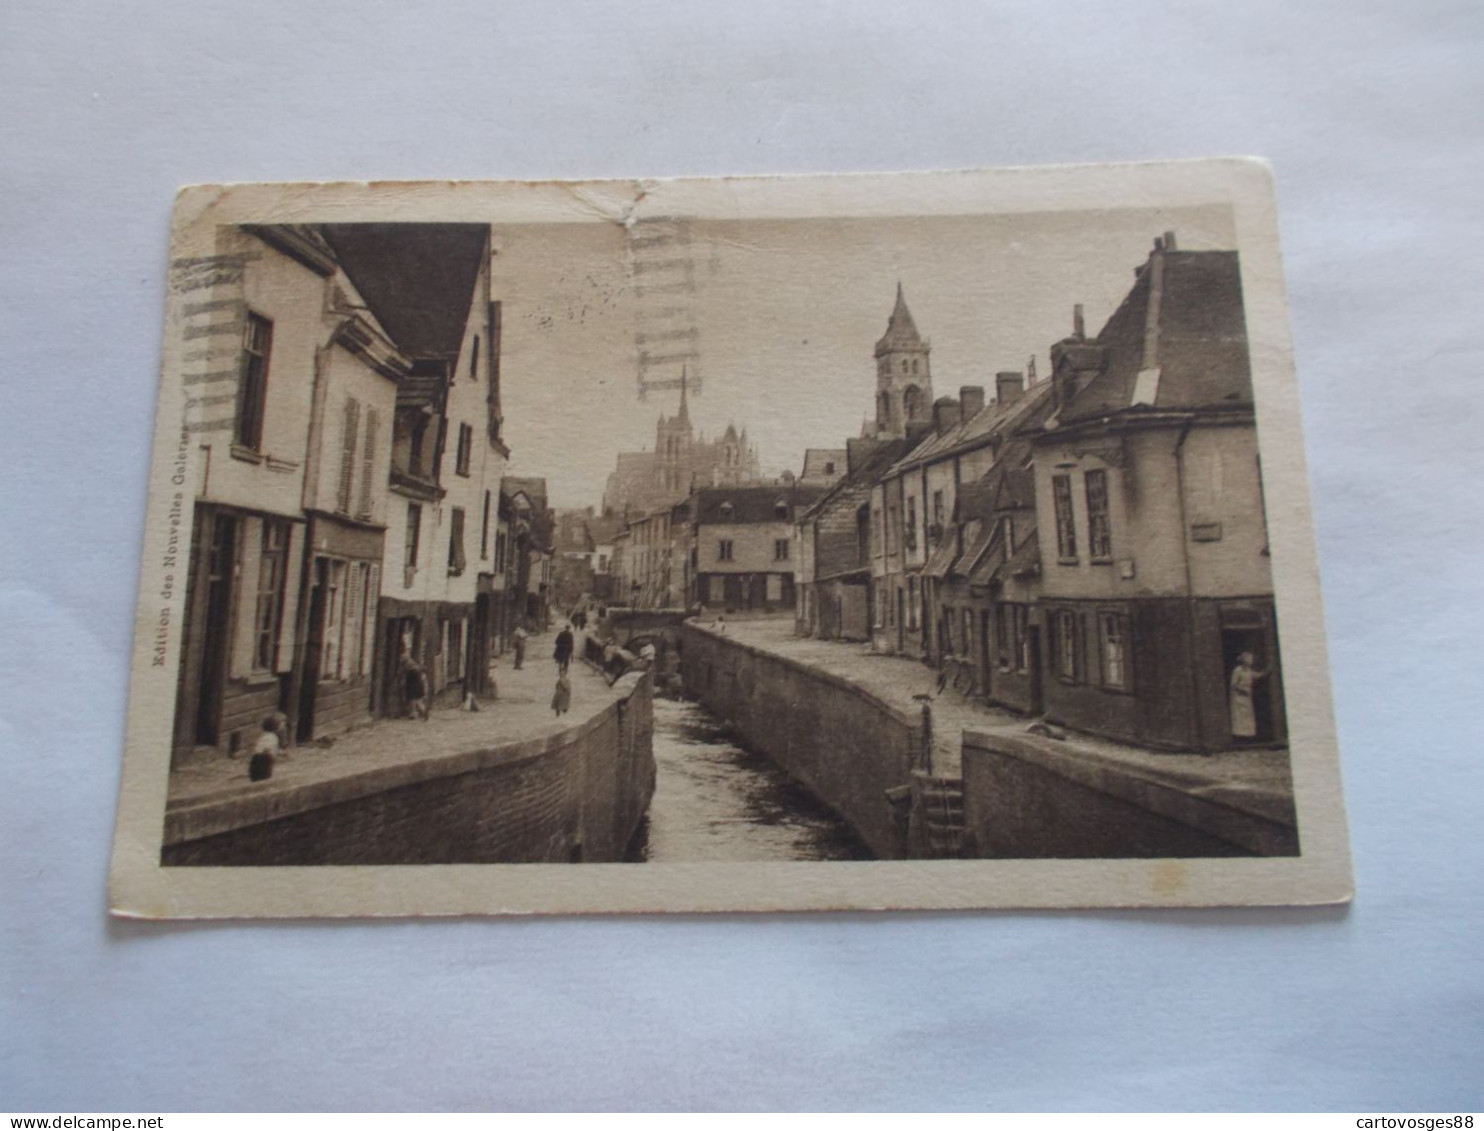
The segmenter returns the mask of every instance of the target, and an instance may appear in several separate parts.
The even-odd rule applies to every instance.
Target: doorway
[[[199,745],[216,745],[220,739],[220,727],[230,634],[230,618],[237,538],[237,518],[231,515],[216,514],[211,517],[212,526],[207,550],[201,659],[196,690],[195,742]]]
[[[1038,625],[1028,625],[1026,641],[1029,688],[1029,710],[1032,715],[1040,716],[1044,711],[1042,680],[1043,669],[1042,665],[1041,630]]]
[[[323,649],[326,593],[327,587],[328,559],[315,557],[309,607],[308,624],[302,676],[301,677],[298,722],[296,733],[298,741],[307,741],[313,737],[315,712]]]
[[[1276,739],[1274,720],[1272,682],[1274,678],[1272,656],[1267,646],[1266,634],[1261,627],[1223,627],[1222,632],[1222,670],[1227,691],[1227,734],[1234,745],[1260,745],[1273,743]],[[1238,719],[1230,688],[1231,677],[1243,652],[1252,654],[1254,671],[1266,674],[1252,682],[1252,714],[1255,733],[1251,735],[1238,735]]]

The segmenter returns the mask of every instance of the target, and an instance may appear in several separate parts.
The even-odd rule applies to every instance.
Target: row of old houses
[[[542,480],[509,478],[500,395],[500,306],[490,287],[491,229],[478,224],[224,226],[217,231],[217,261],[231,264],[195,306],[213,320],[198,328],[202,347],[187,353],[185,384],[200,417],[187,426],[194,480],[180,483],[179,509],[193,509],[172,764],[249,747],[265,713],[283,712],[297,742],[321,738],[405,708],[403,674],[414,661],[423,668],[436,701],[487,693],[489,664],[519,622],[543,619],[551,578],[551,514]]]
[[[614,542],[615,595],[624,604],[638,608],[705,609],[715,613],[769,614],[790,612],[796,606],[796,521],[822,494],[826,488],[785,477],[718,487],[693,487],[688,497],[629,521]]]
[[[1159,748],[1208,750],[1287,741],[1239,261],[1236,251],[1182,251],[1167,232],[1136,271],[1134,285],[1099,333],[1089,337],[1077,306],[1070,336],[1050,346],[1051,374],[1038,383],[1034,370],[998,373],[992,401],[976,385],[933,399],[929,341],[919,333],[901,292],[876,350],[876,425],[846,444],[844,475],[801,513],[795,529],[798,631],[821,638],[868,641],[875,651],[919,657],[972,697],[1087,732]],[[1250,709],[1232,689],[1239,681],[1251,686]],[[1239,664],[1257,675],[1233,681]]]

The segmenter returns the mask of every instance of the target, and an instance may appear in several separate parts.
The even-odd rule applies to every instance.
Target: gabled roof
[[[1172,251],[1156,249],[1145,264],[1131,290],[1098,335],[1095,344],[1108,350],[1105,367],[1058,414],[1059,423],[1068,424],[1124,413],[1147,413],[1155,411],[1252,410],[1253,398],[1238,255],[1237,251]]]
[[[525,494],[537,509],[546,509],[546,480],[542,477],[530,477],[506,476],[501,479],[501,494],[511,498],[521,493]]]
[[[322,225],[320,230],[349,278],[395,343],[411,357],[456,357],[459,353],[478,275],[483,263],[491,227],[486,224],[456,223],[367,223]]]
[[[967,421],[963,421],[941,434],[930,432],[891,471],[897,473],[963,451],[975,449],[1011,436],[1016,429],[1047,413],[1050,407],[1051,382],[1044,381],[1032,386],[1014,400],[1006,404],[991,402]]]
[[[846,467],[848,454],[846,449],[829,449],[815,448],[806,450],[800,479],[818,479],[833,478],[841,475]],[[831,464],[833,469],[826,470]]]
[[[825,489],[818,487],[776,484],[733,487],[702,488],[695,491],[695,521],[698,525],[791,522],[808,507],[818,500]],[[781,502],[788,514],[781,519],[776,509]]]
[[[908,448],[909,441],[899,438],[881,441],[878,447],[861,461],[855,470],[827,489],[798,519],[807,520],[842,506],[857,507],[868,497],[872,488]]]
[[[992,536],[977,556],[977,560],[966,561],[970,585],[976,588],[1000,584],[1012,577],[1029,577],[1039,573],[1040,567],[1039,535],[1037,526],[1031,526],[1026,532],[1017,531],[1020,539],[1007,560],[1003,552],[1002,537],[998,529],[994,530]]]

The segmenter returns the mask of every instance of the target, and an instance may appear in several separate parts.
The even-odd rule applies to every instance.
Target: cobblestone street
[[[618,698],[598,673],[580,661],[571,664],[572,708],[560,721],[549,707],[556,677],[552,651],[555,632],[531,637],[522,669],[515,670],[510,652],[498,659],[494,672],[499,698],[482,702],[477,713],[451,707],[433,710],[430,720],[388,719],[343,734],[324,745],[313,743],[293,749],[278,760],[272,779],[251,783],[247,777],[248,758],[212,758],[172,772],[168,800],[171,807],[225,798],[248,792],[266,792],[317,783],[362,772],[458,754],[490,744],[537,738],[565,730]]]
[[[797,637],[791,618],[729,621],[725,633],[744,643],[814,666],[853,682],[896,708],[916,714],[922,705],[913,696],[930,694],[934,730],[933,773],[950,778],[961,773],[961,736],[965,729],[1009,732],[1047,744],[1051,748],[1082,753],[1095,760],[1115,762],[1170,783],[1199,788],[1204,794],[1244,800],[1291,794],[1291,774],[1286,749],[1254,749],[1222,752],[1216,755],[1162,753],[1071,732],[1063,739],[1036,738],[1025,733],[1034,720],[972,701],[953,691],[936,692],[938,671],[912,658],[872,653],[867,644],[826,641]]]

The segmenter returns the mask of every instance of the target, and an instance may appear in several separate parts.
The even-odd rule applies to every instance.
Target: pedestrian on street
[[[1229,709],[1231,733],[1235,739],[1249,741],[1257,738],[1257,723],[1253,697],[1257,681],[1269,676],[1269,669],[1255,669],[1255,658],[1252,652],[1242,652],[1239,657],[1230,679],[1230,692]]]
[[[426,673],[416,660],[408,657],[405,663],[403,678],[404,688],[404,696],[407,701],[409,716],[413,718],[420,718],[427,722],[430,716],[428,699],[429,691]]]
[[[514,663],[514,670],[522,670],[525,650],[528,634],[523,625],[517,625],[513,635]]]
[[[559,672],[551,705],[555,715],[559,717],[570,709],[571,697],[571,682],[564,667]]]
[[[555,642],[554,658],[561,673],[566,674],[571,660],[574,648],[574,638],[570,624],[564,625]]]

